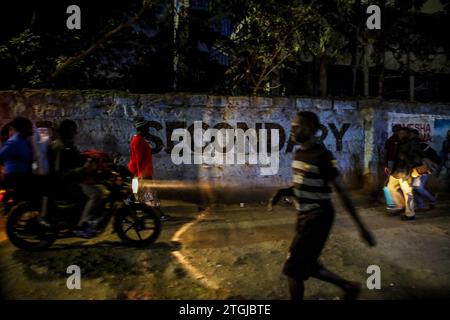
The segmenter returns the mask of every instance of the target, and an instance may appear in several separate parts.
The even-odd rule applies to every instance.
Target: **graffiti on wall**
[[[194,123],[188,125],[188,123],[184,121],[178,121],[174,122],[170,121],[165,122],[164,126],[160,122],[152,121],[150,123],[151,131],[150,140],[153,146],[153,152],[156,154],[163,150],[167,153],[170,154],[175,143],[171,140],[172,132],[177,129],[187,129],[192,135],[194,130]],[[292,152],[294,145],[289,139],[289,132],[286,131],[282,125],[273,122],[261,123],[257,122],[254,127],[257,133],[262,129],[265,129],[269,131],[268,142],[269,147],[271,144],[271,139],[270,130],[275,129],[279,131],[279,149],[282,150],[284,149],[286,153]],[[329,123],[326,125],[322,125],[319,134],[319,141],[323,142],[328,136],[330,132],[334,139],[336,147],[336,151],[342,151],[342,142],[347,131],[350,127],[350,123],[344,123],[340,126],[338,126],[334,123]],[[235,129],[232,125],[226,122],[221,122],[210,127],[217,129]],[[238,122],[236,125],[236,129],[241,129],[246,131],[251,127],[245,122]],[[202,122],[203,130],[208,130],[210,126],[204,122]],[[165,134],[165,139],[160,135],[164,132]]]
[[[297,110],[305,110],[305,105],[295,100],[287,99],[273,108],[270,98],[261,105],[249,105],[245,97],[232,98],[220,97],[219,102],[215,100],[210,104],[200,103],[193,104],[190,96],[180,101],[161,96],[119,96],[107,95],[77,96],[40,96],[35,99],[6,99],[8,107],[7,118],[0,120],[4,122],[19,114],[29,117],[39,126],[55,128],[60,121],[66,118],[76,121],[80,127],[77,143],[80,150],[89,149],[103,150],[109,153],[117,164],[126,164],[129,159],[129,142],[134,133],[133,118],[138,115],[150,120],[150,133],[149,142],[155,156],[155,168],[160,178],[175,179],[200,179],[205,174],[208,163],[197,166],[194,155],[190,159],[191,165],[183,159],[181,165],[176,165],[171,157],[175,146],[182,150],[179,154],[181,159],[188,147],[181,148],[184,140],[172,139],[173,133],[181,129],[193,134],[195,122],[199,122],[203,130],[213,129],[234,131],[235,146],[239,146],[239,130],[256,133],[256,141],[247,137],[244,151],[245,161],[239,158],[240,153],[236,152],[234,160],[226,158],[223,165],[211,166],[219,170],[217,174],[224,183],[230,183],[238,178],[247,184],[260,183],[257,172],[270,168],[270,164],[279,162],[279,170],[267,170],[273,178],[266,180],[275,183],[290,180],[292,155],[296,148],[290,139],[291,121]],[[322,124],[317,134],[318,141],[324,143],[328,149],[334,153],[339,162],[339,168],[349,176],[360,166],[360,161],[354,160],[363,153],[364,144],[363,123],[356,109],[342,108],[326,108],[322,105],[318,109],[312,102],[310,110],[314,110],[320,117]],[[251,161],[250,142],[257,146],[258,161]],[[205,140],[203,151],[221,149],[214,147],[213,141]],[[278,143],[277,161],[270,160],[272,147]],[[192,143],[190,150],[194,150]]]
[[[163,152],[170,154],[174,146],[175,142],[171,140],[172,133],[177,129],[187,129],[192,135],[194,131],[194,120],[191,124],[185,121],[168,121],[162,122],[154,121],[150,121],[150,133],[149,140],[151,143],[153,153],[156,154]],[[346,123],[338,124],[331,122],[326,124],[322,124],[318,134],[318,141],[322,142],[331,135],[335,145],[335,151],[340,152],[343,150],[343,140],[352,124]],[[285,154],[293,151],[294,145],[289,139],[289,129],[285,130],[283,126],[278,123],[270,122],[256,122],[253,127],[258,132],[263,129],[269,130],[268,145],[271,146],[271,137],[270,130],[275,129],[279,131],[279,144],[280,150],[284,150]],[[235,128],[229,122],[220,122],[210,127],[207,123],[202,122],[202,127],[204,131],[210,128],[219,129],[241,129],[245,131],[252,127],[245,122],[237,122]],[[54,128],[57,126],[57,122],[46,120],[40,120],[36,122],[38,127],[45,127]]]

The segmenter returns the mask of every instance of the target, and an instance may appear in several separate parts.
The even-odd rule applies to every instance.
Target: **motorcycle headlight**
[[[139,183],[138,178],[133,178],[132,181],[132,190],[133,194],[137,194],[138,192],[139,187]]]

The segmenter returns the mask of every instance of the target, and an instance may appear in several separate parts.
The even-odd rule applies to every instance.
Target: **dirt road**
[[[7,241],[0,242],[0,284],[2,296],[7,299],[289,299],[286,278],[280,273],[294,231],[295,211],[287,206],[279,206],[269,215],[264,205],[229,205],[215,208],[199,213],[195,205],[180,202],[164,201],[164,211],[172,215],[173,219],[165,223],[162,235],[154,245],[145,249],[128,248],[122,245],[110,229],[98,238],[87,240],[76,239],[59,241],[47,252],[31,253],[16,249]],[[381,205],[360,196],[357,202],[362,216],[377,237],[378,247],[370,248],[361,242],[354,224],[344,211],[338,207],[335,226],[322,256],[322,261],[332,270],[346,277],[366,284],[368,266],[375,265],[381,267],[381,290],[363,289],[360,299],[409,299],[450,297],[450,201],[443,201],[432,211],[418,214],[415,221],[401,222],[398,217],[388,216]],[[342,293],[332,286],[312,279],[306,283],[306,299],[339,299]],[[67,267],[74,264],[81,268],[81,290],[70,290],[66,287]]]

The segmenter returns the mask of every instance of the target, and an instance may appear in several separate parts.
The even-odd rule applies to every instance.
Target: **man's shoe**
[[[410,217],[406,216],[402,216],[401,219],[403,221],[408,221],[415,220],[415,216],[408,216]]]
[[[435,203],[429,203],[429,210],[433,210],[435,207]]]
[[[388,206],[387,211],[391,216],[394,216],[405,212],[405,208],[389,208]]]

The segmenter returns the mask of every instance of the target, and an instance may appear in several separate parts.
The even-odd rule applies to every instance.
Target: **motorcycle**
[[[12,198],[12,190],[10,190],[5,187],[0,186],[0,209],[2,213],[2,215],[7,215],[7,214],[10,210],[12,207],[14,203],[14,201]]]
[[[143,247],[152,244],[159,236],[162,226],[160,210],[138,200],[137,190],[131,188],[132,184],[128,181],[124,175],[117,170],[107,172],[108,177],[103,180],[103,184],[97,185],[102,191],[103,197],[99,216],[96,220],[96,231],[94,235],[87,237],[77,235],[76,230],[85,202],[73,200],[50,200],[45,204],[46,210],[42,210],[44,206],[43,198],[36,200],[22,201],[14,205],[9,211],[6,226],[7,235],[12,244],[21,249],[29,251],[39,251],[47,249],[58,239],[75,238],[75,237],[90,238],[96,237],[104,233],[110,221],[113,220],[113,230],[124,243],[136,247]],[[45,212],[45,223],[42,223],[43,212]]]

